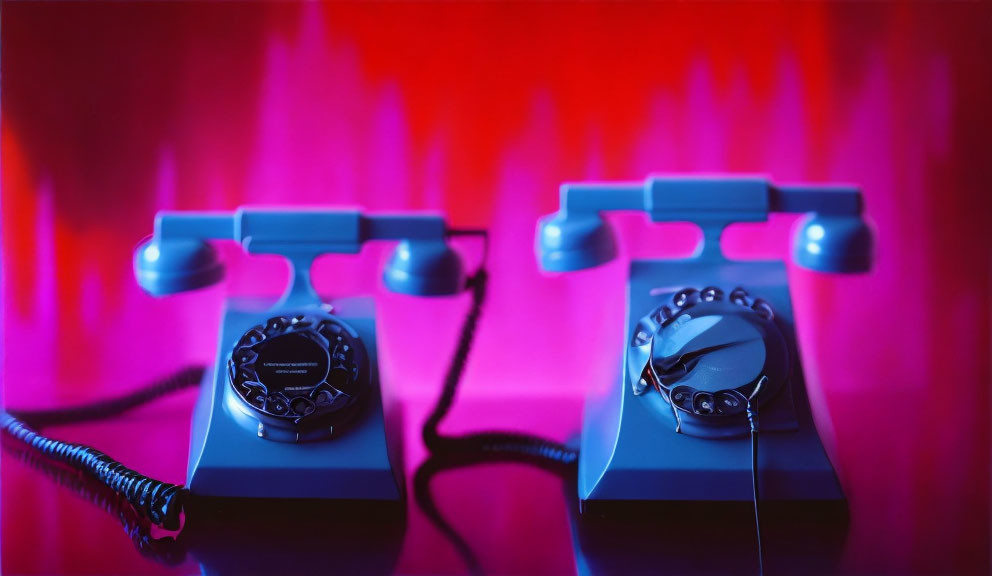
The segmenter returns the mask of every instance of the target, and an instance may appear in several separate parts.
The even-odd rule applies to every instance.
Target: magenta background
[[[535,219],[556,207],[558,183],[575,179],[640,179],[652,172],[761,172],[779,181],[840,181],[861,183],[878,238],[876,269],[866,276],[836,277],[789,269],[802,352],[818,425],[855,512],[846,563],[868,571],[987,569],[989,552],[990,210],[989,202],[992,11],[987,5],[817,5],[433,6],[144,4],[74,5],[4,4],[2,26],[3,378],[5,403],[19,407],[64,404],[127,388],[188,361],[212,361],[221,299],[228,293],[277,293],[286,275],[282,264],[225,246],[230,279],[219,287],[162,300],[149,299],[133,284],[129,258],[159,209],[232,209],[241,204],[357,204],[371,210],[442,209],[456,225],[490,227],[492,290],[452,428],[498,425],[564,436],[578,427],[580,401],[589,387],[606,384],[620,364],[625,260],[588,272],[552,277],[539,274],[531,251]],[[385,294],[378,279],[385,250],[371,246],[358,257],[327,257],[314,270],[318,288],[329,295],[371,290],[379,297],[381,366],[388,391],[405,402],[409,466],[423,457],[415,437],[424,409],[435,395],[467,301],[464,297],[428,300]],[[52,492],[20,474],[3,482],[3,571],[49,571],[52,557],[28,552],[31,531],[13,533]],[[627,214],[616,218],[625,258],[687,253],[697,234],[684,226],[655,227]],[[556,570],[509,536],[527,522],[527,501],[515,493],[511,520],[467,527],[471,539],[510,552],[504,572]],[[741,225],[724,242],[732,255],[786,257],[792,217],[773,217],[767,225]],[[400,562],[405,572],[433,572],[446,547],[434,533],[419,531]],[[176,454],[147,466],[166,480],[182,480],[187,440],[162,431],[151,440]],[[94,445],[114,439],[110,424],[88,428]],[[521,487],[544,481],[538,472],[519,471]],[[473,503],[480,515],[497,513],[483,501]],[[533,416],[504,400],[521,397]],[[440,481],[457,494],[456,475]],[[166,404],[181,412],[191,398]],[[564,517],[554,523],[561,541]]]

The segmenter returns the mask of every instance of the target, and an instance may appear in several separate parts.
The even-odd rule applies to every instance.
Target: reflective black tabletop
[[[757,574],[757,555],[752,511],[749,505],[687,504],[638,509],[607,519],[578,517],[573,475],[483,458],[426,458],[419,429],[434,399],[423,397],[399,401],[387,416],[401,419],[407,487],[404,505],[372,507],[304,501],[288,507],[285,502],[194,500],[188,505],[183,530],[178,534],[144,530],[105,490],[75,473],[31,454],[5,436],[2,460],[2,569],[4,574],[231,574],[264,573],[459,574],[474,571],[493,574],[656,573],[687,574]],[[916,526],[940,542],[940,525],[914,500],[864,498],[876,488],[866,483],[845,485],[850,511],[817,507],[765,507],[763,511],[765,574],[824,573],[857,574],[986,573],[988,542],[981,543],[981,515],[948,519],[973,526],[974,540],[938,553],[905,546],[905,526]],[[50,435],[95,446],[136,469],[168,481],[183,481],[193,392],[186,392],[109,421],[51,428]],[[573,436],[580,426],[582,401],[577,397],[522,400],[470,399],[457,404],[442,430],[454,432],[508,427],[506,415],[512,414],[513,427],[564,440]],[[850,448],[871,450],[872,441]],[[890,471],[878,470],[878,479],[890,477]]]

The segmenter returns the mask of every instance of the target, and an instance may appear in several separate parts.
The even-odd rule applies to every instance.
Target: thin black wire
[[[116,397],[96,401],[72,407],[38,410],[12,410],[7,412],[36,429],[54,425],[65,425],[87,421],[108,419],[117,416],[155,400],[163,396],[198,385],[201,381],[205,371],[204,366],[189,366],[162,379],[153,382],[143,387]]]
[[[751,470],[753,494],[754,515],[757,545],[759,576],[763,576],[763,548],[762,544],[759,507],[758,444],[758,409],[756,397],[767,377],[763,376],[751,395],[747,398],[746,413],[750,428],[751,450]]]
[[[102,452],[88,446],[53,439],[36,432],[35,427],[79,422],[113,417],[169,393],[198,385],[205,371],[203,367],[190,367],[136,391],[115,398],[64,409],[12,412],[0,411],[0,429],[45,456],[88,474],[108,487],[127,501],[135,511],[156,525],[168,530],[178,530],[183,509],[190,493],[185,487],[156,480],[142,475]]]
[[[751,452],[752,456],[751,461],[755,525],[756,533],[758,558],[759,576],[763,576],[763,550],[761,532],[759,506],[758,471],[758,434],[756,430],[752,429],[751,436]]]

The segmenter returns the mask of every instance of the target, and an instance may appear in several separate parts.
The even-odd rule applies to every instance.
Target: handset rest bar
[[[194,239],[204,240],[219,239],[235,240],[242,243],[247,251],[255,253],[280,253],[306,251],[317,253],[356,253],[364,242],[374,240],[444,240],[448,230],[443,218],[436,214],[399,215],[383,214],[366,215],[356,210],[269,210],[243,207],[233,212],[161,212],[156,216],[155,235],[159,240]]]
[[[653,221],[733,222],[766,220],[770,212],[804,213],[809,212],[836,215],[860,215],[864,204],[860,190],[853,186],[777,186],[760,177],[652,177],[641,183],[565,183],[560,188],[560,212],[566,215],[625,210],[647,212]]]
[[[449,229],[439,214],[364,214],[356,210],[277,210],[253,208],[242,208],[232,212],[160,212],[156,218],[154,236],[136,248],[134,265],[137,282],[152,295],[165,295],[204,287],[218,282],[223,276],[223,267],[210,240],[235,240],[249,253],[281,255],[287,259],[292,269],[290,282],[276,307],[319,305],[320,301],[310,282],[310,268],[315,258],[328,253],[353,254],[359,252],[363,243],[375,240],[399,240],[384,273],[384,283],[390,291],[414,295],[446,295],[458,293],[465,288],[465,278],[460,256],[447,244],[447,237],[461,232]]]

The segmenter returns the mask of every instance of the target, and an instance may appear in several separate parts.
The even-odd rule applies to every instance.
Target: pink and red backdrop
[[[871,567],[873,557],[898,558],[904,570],[987,566],[989,537],[990,229],[989,203],[992,10],[986,5],[507,5],[15,4],[2,7],[2,93],[3,385],[6,404],[16,406],[61,405],[121,390],[189,361],[211,362],[221,299],[228,293],[278,293],[286,274],[277,259],[244,257],[235,246],[224,247],[229,279],[220,286],[159,301],[142,294],[131,277],[131,253],[160,209],[232,209],[242,204],[359,205],[371,210],[443,209],[455,225],[490,228],[492,292],[462,392],[463,399],[526,396],[577,407],[586,390],[609,380],[620,363],[625,260],[583,273],[550,277],[539,274],[531,249],[535,219],[556,208],[558,183],[578,179],[640,179],[652,172],[760,172],[780,181],[840,181],[861,183],[878,240],[876,268],[868,276],[840,277],[789,269],[803,357],[819,426],[853,506],[875,519],[853,523],[848,561]],[[434,398],[466,304],[465,297],[431,300],[385,294],[378,277],[385,251],[373,246],[358,257],[328,257],[317,263],[316,284],[326,294],[372,291],[379,297],[383,375],[391,394],[424,405]],[[633,216],[618,216],[625,258],[686,253],[696,238],[685,226],[654,227]],[[767,225],[736,226],[726,237],[731,255],[786,257],[792,217],[773,217]],[[569,412],[567,425],[534,419],[516,424],[540,432],[578,426],[578,410]],[[38,502],[4,499],[4,527]],[[400,568],[416,572],[422,557],[408,550]],[[152,437],[185,455],[185,439]],[[149,471],[180,482],[181,466]],[[513,426],[514,413],[484,416]]]

